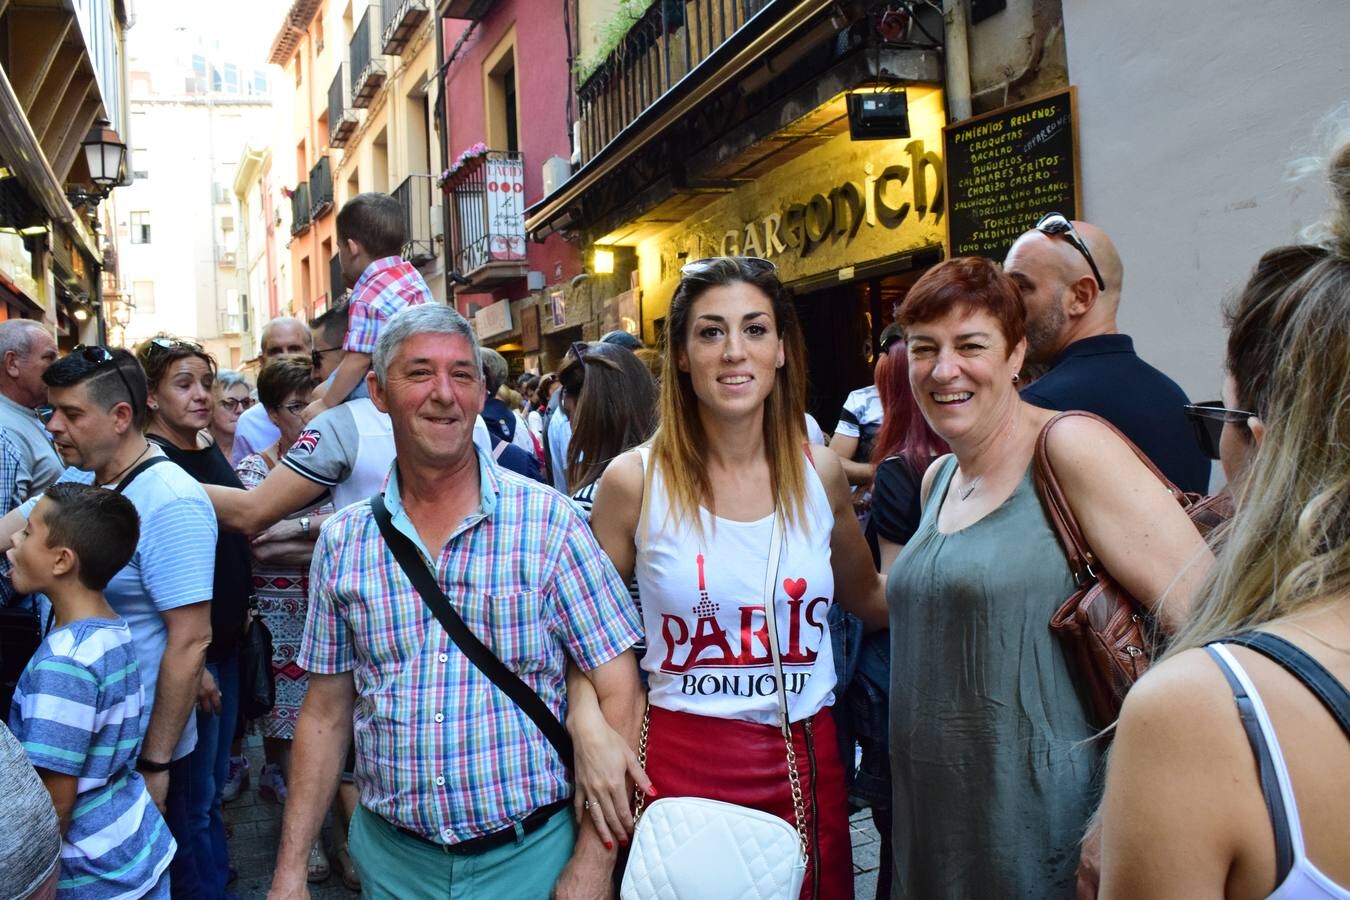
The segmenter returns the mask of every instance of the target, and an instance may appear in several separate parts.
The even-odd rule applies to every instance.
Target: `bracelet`
[[[310,517],[304,516],[299,520],[302,536],[307,537],[310,535],[311,527],[311,522]]]
[[[171,767],[171,762],[156,762],[141,756],[137,758],[136,769],[153,774],[168,772]]]

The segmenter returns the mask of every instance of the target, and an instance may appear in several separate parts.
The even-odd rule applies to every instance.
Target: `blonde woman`
[[[1216,441],[1238,508],[1217,565],[1201,592],[1195,616],[1176,638],[1167,657],[1131,690],[1119,720],[1103,807],[1102,897],[1350,898],[1350,725],[1329,710],[1338,702],[1350,712],[1350,495],[1350,149],[1346,143],[1332,172],[1343,209],[1332,248],[1286,247],[1267,254],[1231,314],[1223,404],[1200,406],[1201,414],[1221,428]],[[1311,657],[1330,702],[1326,706],[1303,682],[1266,655],[1232,640],[1243,634],[1277,644],[1276,652]]]
[[[622,454],[606,468],[596,493],[592,527],[624,580],[637,576],[647,649],[640,663],[649,676],[649,724],[645,757],[653,796],[698,796],[756,807],[798,824],[766,626],[765,601],[773,602],[783,663],[809,858],[802,897],[845,897],[853,891],[846,793],[831,710],[836,679],[825,615],[837,598],[875,628],[886,622],[881,582],[851,508],[846,478],[836,456],[807,448],[804,426],[805,364],[801,335],[791,302],[771,263],[754,257],[704,259],[685,266],[668,315],[660,399],[660,425],[650,445]],[[587,771],[592,747],[603,746],[606,733],[585,680],[573,678],[571,726],[579,745],[578,796],[615,828],[626,828],[630,819],[621,775],[599,779]],[[780,559],[769,559],[776,519],[782,523],[783,544]],[[773,569],[773,597],[763,596],[767,570]]]

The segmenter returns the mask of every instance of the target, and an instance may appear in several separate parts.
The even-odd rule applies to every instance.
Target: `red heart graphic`
[[[785,579],[783,582],[783,588],[790,597],[795,600],[799,600],[805,594],[807,587],[806,579],[798,579]]]

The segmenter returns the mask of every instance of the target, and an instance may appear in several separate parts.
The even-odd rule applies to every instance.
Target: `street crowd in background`
[[[1103,229],[1053,213],[1019,238],[1004,261],[950,258],[921,275],[880,337],[874,383],[849,395],[828,439],[806,409],[807,361],[791,297],[766,259],[721,256],[684,264],[658,350],[623,330],[573,345],[556,373],[511,373],[401,257],[403,212],[388,195],[359,194],[338,212],[338,252],[351,299],[308,323],[282,316],[264,327],[255,384],[183,336],[161,335],[130,349],[82,345],[64,356],[38,323],[0,322],[0,599],[4,600],[0,743],[0,897],[229,897],[233,878],[222,806],[249,789],[286,807],[271,896],[296,897],[332,874],[372,897],[573,897],[644,896],[624,871],[643,812],[664,798],[703,797],[771,813],[794,827],[806,855],[800,897],[852,898],[849,809],[870,807],[884,846],[876,897],[1350,897],[1350,374],[1350,141],[1333,150],[1329,171],[1339,209],[1306,243],[1269,250],[1228,305],[1222,398],[1194,404],[1116,325],[1126,266]],[[1088,700],[1084,664],[1047,623],[1086,580],[1108,581],[1137,601],[1153,666],[1105,720]],[[1203,535],[1180,497],[1206,495],[1213,459],[1223,466],[1222,525]],[[240,741],[261,735],[265,766],[251,773]],[[1043,459],[1058,483],[1051,497],[1035,472]],[[1086,551],[1086,573],[1072,566],[1072,539]],[[1066,540],[1054,503],[1080,533]]]

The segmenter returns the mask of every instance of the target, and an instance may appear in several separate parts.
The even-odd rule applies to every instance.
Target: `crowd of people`
[[[0,894],[18,897],[229,897],[232,877],[222,806],[253,785],[239,742],[251,730],[264,744],[258,792],[285,807],[271,896],[298,897],[332,873],[371,896],[598,897],[615,891],[645,810],[662,798],[701,797],[773,814],[799,835],[803,899],[853,897],[849,808],[869,806],[883,841],[877,897],[1350,897],[1350,692],[1350,142],[1330,162],[1338,213],[1316,241],[1268,251],[1229,306],[1222,399],[1195,404],[1117,328],[1125,264],[1103,229],[1051,213],[1019,239],[1003,263],[960,257],[934,265],[911,286],[879,340],[874,384],[850,393],[828,438],[807,413],[807,361],[791,294],[766,259],[722,256],[685,263],[657,350],[623,330],[572,346],[556,372],[518,376],[401,260],[402,209],[386,195],[360,194],[339,211],[336,236],[351,300],[307,324],[283,316],[263,328],[256,385],[183,336],[159,335],[129,351],[90,345],[60,356],[49,332],[33,322],[0,322],[0,535],[6,635],[34,628],[20,664],[6,637],[0,734]],[[1154,663],[1105,722],[1087,700],[1083,664],[1048,623],[1067,597],[1103,578],[1133,599]],[[271,634],[271,710],[244,722],[241,648],[259,623]],[[1207,492],[1211,459],[1221,462],[1232,519],[1204,536],[1178,498]],[[1083,543],[1091,565],[1074,569],[1071,540]]]

